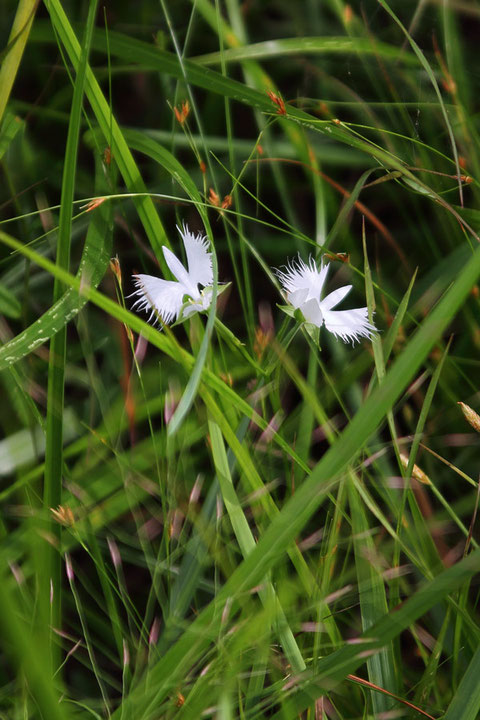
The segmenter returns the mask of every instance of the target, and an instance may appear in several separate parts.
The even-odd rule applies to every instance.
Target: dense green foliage
[[[479,431],[480,275],[480,159],[478,98],[480,6],[473,1],[313,0],[257,2],[226,0],[106,2],[7,0],[3,16],[0,79],[0,376],[3,401],[0,410],[0,719],[111,718],[115,720],[300,718],[338,720],[424,717],[469,720],[480,717],[477,508]],[[218,300],[207,312],[165,329],[130,311],[133,272],[169,277],[161,246],[183,255],[176,226],[185,222],[210,238]],[[276,306],[286,303],[274,270],[298,254],[330,261],[327,290],[354,284],[341,309],[366,305],[380,332],[352,347],[321,328],[319,336]],[[473,407],[468,425],[458,401]]]

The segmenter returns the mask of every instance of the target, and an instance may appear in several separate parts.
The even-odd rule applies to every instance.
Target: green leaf
[[[458,185],[462,205],[463,199],[460,177],[461,172],[455,138],[452,127],[435,74],[421,49],[385,0],[378,0],[381,5],[399,26],[407,39],[413,51],[424,69],[437,96],[445,125],[447,130],[451,146],[456,168],[456,173],[458,177]],[[423,184],[416,183],[414,178],[404,176],[403,180],[408,183],[413,181],[416,190],[421,193],[425,193],[435,197],[435,194],[430,192],[428,187]]]
[[[4,156],[9,146],[19,131],[24,128],[24,122],[18,117],[8,113],[4,119],[3,123],[0,130],[0,159]]]
[[[47,341],[76,316],[88,300],[74,288],[69,288],[48,310],[25,330],[4,345],[0,349],[0,371],[6,367],[13,365],[26,355]],[[88,285],[96,289],[103,277],[111,255],[112,235],[112,215],[113,207],[111,203],[104,203],[92,213],[78,271],[76,276],[80,284]]]
[[[13,293],[0,282],[0,314],[2,314],[13,319],[18,319],[21,314],[21,304]]]
[[[43,489],[43,507],[46,513],[62,504],[64,390],[66,357],[66,325],[62,324],[60,330],[52,336],[49,350],[45,458],[45,469]],[[69,271],[70,264],[71,228],[78,151],[87,63],[95,20],[98,0],[91,0],[86,23],[84,40],[77,68],[66,145],[62,179],[60,215],[56,249],[56,267]],[[43,571],[40,575],[40,584],[38,593],[40,630],[46,642],[46,662],[50,667],[53,679],[60,663],[59,651],[52,629],[62,625],[61,593],[62,580],[61,573],[61,558],[55,545],[60,545],[61,525],[51,516],[47,525],[48,531],[54,539],[54,543],[43,542],[42,551]],[[58,302],[67,288],[60,278],[55,276],[53,291],[53,303]]]
[[[308,55],[339,54],[343,56],[350,53],[357,55],[373,55],[386,59],[401,60],[408,65],[418,67],[418,61],[416,57],[405,53],[403,49],[378,41],[372,42],[370,38],[356,37],[303,37],[299,38],[289,38],[275,39],[264,42],[252,43],[239,47],[226,48],[219,52],[210,53],[192,58],[197,63],[201,65],[209,65],[220,64],[222,58],[226,62],[239,62],[247,60],[260,60],[291,55]]]
[[[352,527],[355,555],[355,564],[356,568],[363,630],[368,631],[377,621],[379,617],[386,616],[388,612],[388,608],[384,583],[382,576],[382,568],[375,564],[377,553],[373,539],[369,531],[370,527],[365,511],[355,487],[355,482],[353,476],[349,485],[349,498],[352,514]],[[370,682],[392,693],[397,692],[393,646],[389,643],[385,642],[384,646],[372,657],[367,660],[368,678]],[[374,715],[387,712],[392,709],[392,699],[381,693],[371,693]]]
[[[201,66],[192,60],[182,59],[181,65],[176,56],[149,44],[115,32],[109,32],[109,48],[111,53],[123,61],[141,64],[145,67],[177,78],[183,81],[245,104],[268,114],[275,114],[276,108],[266,93],[251,87],[222,74]],[[331,140],[336,140],[362,151],[375,158],[383,167],[396,169],[403,175],[415,182],[419,182],[399,158],[375,144],[367,141],[353,133],[346,127],[330,121],[321,120],[294,106],[287,105],[287,118],[321,133]],[[47,27],[38,23],[33,37],[38,40],[51,41],[51,32]],[[106,43],[103,34],[95,33],[92,46],[101,51],[106,51]],[[90,98],[95,110],[98,104],[93,105],[99,90],[95,83],[95,95]],[[67,40],[71,46],[70,36],[72,32],[70,27]],[[57,9],[59,0],[51,0]],[[66,18],[62,17],[62,24],[67,23]],[[76,51],[71,56],[75,62]],[[65,43],[64,32],[60,35]],[[100,125],[101,120],[96,112]]]
[[[388,330],[383,341],[383,354],[385,363],[387,363],[393,348],[394,343],[399,331],[409,304],[410,297],[417,274],[417,270],[415,270],[408,287],[398,307],[393,321],[391,326]]]
[[[5,576],[5,566],[2,570],[2,575],[0,579],[0,633],[2,640],[2,647],[7,655],[20,670],[18,676],[24,675],[28,683],[29,688],[43,717],[53,720],[65,720],[66,716],[61,700],[61,694],[52,680],[46,660],[46,650],[45,645],[41,643],[38,634],[32,632],[31,622],[33,615],[33,607],[25,619],[21,610],[24,598],[20,591],[14,592],[14,581],[12,575]]]
[[[38,4],[37,0],[19,0],[8,43],[5,56],[1,59],[0,74],[0,122],[2,120],[7,104],[31,29],[36,9]]]
[[[209,419],[209,428],[212,445],[212,451],[217,475],[223,499],[238,543],[245,558],[255,549],[255,540],[237,496],[230,473],[228,460],[220,428],[213,420]],[[302,672],[307,667],[279,603],[273,585],[265,578],[262,583],[264,587],[258,591],[264,605],[272,605],[276,625],[278,629],[279,638],[284,650],[285,654],[295,673]]]
[[[168,271],[161,249],[162,244],[170,246],[167,236],[151,199],[146,192],[146,188],[128,145],[112,112],[101,91],[100,87],[89,66],[86,67],[85,91],[106,142],[111,148],[116,163],[130,192],[144,194],[133,199],[140,219],[161,267],[164,273]],[[48,0],[47,5],[54,28],[65,47],[69,58],[76,69],[80,61],[81,49],[78,41],[59,0]],[[49,28],[48,34],[49,40],[54,39]]]
[[[317,665],[317,671],[314,677],[307,678],[303,685],[299,681],[299,688],[295,702],[295,710],[298,714],[312,703],[312,693],[319,697],[348,675],[354,673],[365,661],[366,657],[374,654],[397,637],[417,620],[443,600],[447,595],[452,594],[480,570],[480,549],[452,567],[444,571],[431,581],[427,583],[401,605],[383,617],[352,643],[321,659]],[[478,710],[479,695],[478,676],[480,650],[477,651],[471,664],[472,672],[466,680],[465,689],[471,691],[473,696],[471,705],[467,696],[462,694],[463,702],[458,705],[466,712],[471,712],[475,706]],[[476,715],[465,714],[465,718],[452,713],[448,720],[474,720]],[[280,720],[284,717],[281,712],[273,716],[275,720]],[[477,680],[477,688],[473,689],[475,676]]]
[[[480,711],[480,647],[474,655],[442,720],[476,720]]]

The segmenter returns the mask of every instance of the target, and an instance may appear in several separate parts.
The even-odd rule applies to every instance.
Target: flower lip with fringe
[[[299,257],[295,260],[290,260],[285,267],[285,271],[277,269],[275,271],[285,291],[288,302],[296,309],[300,310],[306,322],[319,328],[324,324],[327,330],[344,341],[353,343],[363,337],[369,338],[377,329],[368,319],[368,307],[340,311],[332,309],[344,298],[351,289],[352,285],[343,286],[321,299],[322,292],[330,264],[321,263],[319,270],[313,257],[309,256],[308,265]]]
[[[155,317],[159,318],[166,324],[176,321],[180,317],[184,319],[196,312],[206,311],[210,307],[213,290],[212,286],[213,280],[212,255],[208,250],[208,242],[205,236],[200,233],[195,234],[190,231],[185,222],[182,228],[176,226],[183,240],[187,261],[188,271],[171,250],[164,246],[162,248],[166,263],[176,280],[168,280],[145,274],[138,274],[133,277],[136,289],[129,297],[138,296],[131,309],[150,311],[149,322]],[[204,286],[201,291],[198,286]]]

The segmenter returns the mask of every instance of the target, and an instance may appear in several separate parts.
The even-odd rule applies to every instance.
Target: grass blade
[[[51,341],[48,374],[45,467],[43,498],[43,506],[45,514],[49,514],[51,508],[57,508],[62,501],[64,384],[66,353],[66,329],[64,325]],[[57,247],[56,262],[57,267],[68,270],[70,263],[70,242],[77,157],[86,68],[97,8],[97,1],[93,0],[90,4],[83,47],[76,77],[68,132],[62,182],[61,203]],[[61,559],[56,548],[49,543],[45,543],[45,552],[43,580],[40,590],[40,606],[43,610],[43,621],[49,630],[49,649],[51,666],[54,671],[59,664],[56,648],[51,636],[52,628],[61,628]],[[58,277],[54,280],[53,302],[57,304],[66,288]],[[52,517],[49,522],[48,530],[60,545],[61,527]]]
[[[111,111],[89,66],[86,67],[85,92],[107,143],[112,142],[111,150],[119,169],[130,192],[137,193],[145,193],[146,189],[137,166],[116,120]],[[136,208],[150,242],[163,271],[167,272],[166,266],[161,249],[162,244],[170,245],[161,221],[150,198],[147,194],[134,200]],[[47,6],[49,10],[54,27],[65,47],[70,60],[75,69],[80,61],[81,51],[80,45],[70,24],[59,0],[48,0]]]
[[[32,635],[31,626],[31,616],[25,623],[20,616],[18,607],[22,605],[21,600],[12,590],[13,579],[2,572],[2,576],[0,584],[0,630],[3,639],[2,648],[13,658],[14,664],[23,671],[28,685],[28,689],[32,694],[43,716],[55,720],[64,720],[67,716],[60,701],[60,695],[52,681],[49,662],[45,662],[45,647],[38,636]]]
[[[60,298],[40,317],[36,320],[24,331],[0,347],[0,371],[6,367],[14,364],[48,340],[66,324],[74,318],[86,303],[86,298],[82,296],[72,288],[68,288]],[[112,234],[112,207],[111,203],[105,203],[93,212],[91,221],[89,225],[77,275],[78,282],[83,285],[87,284],[94,288],[98,286],[103,277],[111,256]]]
[[[355,555],[355,562],[359,588],[360,604],[363,630],[366,631],[375,624],[378,618],[387,615],[388,608],[384,584],[379,567],[375,565],[377,559],[377,554],[365,512],[355,487],[354,477],[349,486],[349,500],[352,512],[352,525]],[[367,660],[368,677],[370,682],[394,694],[397,692],[396,674],[393,647],[391,643],[385,642],[384,646],[372,657]],[[373,692],[371,695],[374,715],[389,712],[392,708],[392,701],[387,695]]]
[[[444,720],[476,720],[480,711],[480,683],[477,681],[480,676],[480,647],[475,653],[444,716]]]
[[[5,56],[2,60],[0,70],[0,123],[1,123],[18,70],[33,22],[38,0],[19,0],[7,47],[4,52]]]

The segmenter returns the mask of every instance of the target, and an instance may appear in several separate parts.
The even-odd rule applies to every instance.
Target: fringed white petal
[[[132,309],[143,310],[150,313],[148,321],[158,315],[165,324],[169,324],[177,318],[182,306],[184,297],[189,294],[188,291],[182,283],[174,281],[169,281],[149,275],[139,274],[134,277],[134,282],[137,289],[132,295],[137,296],[137,300],[132,304]]]
[[[345,342],[353,342],[358,341],[361,337],[370,338],[372,334],[376,331],[376,327],[368,321],[368,308],[359,308],[350,310],[336,311],[328,310],[322,307],[322,313],[326,329],[336,336],[341,338]]]
[[[328,271],[329,266],[322,263],[318,271],[314,258],[310,255],[308,265],[299,257],[295,260],[289,261],[285,271],[277,270],[276,272],[283,287],[287,294],[296,297],[294,294],[302,290],[307,292],[305,301],[315,298],[319,301]]]
[[[192,233],[185,223],[182,228],[177,226],[183,241],[187,258],[189,279],[192,284],[196,286],[200,285],[205,286],[213,285],[212,253],[208,251],[209,243],[206,237],[200,233],[196,234]]]

